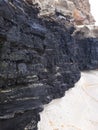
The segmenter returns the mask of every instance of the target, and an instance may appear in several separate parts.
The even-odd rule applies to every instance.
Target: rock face
[[[76,61],[78,64],[80,70],[90,70],[96,68],[98,68],[98,41],[97,30],[96,32],[97,28],[95,27],[89,27],[91,26],[87,27],[86,26],[82,28],[76,30],[76,32],[74,32],[73,36],[75,40],[75,42],[77,45],[77,50],[75,55]]]
[[[37,14],[39,13],[39,9],[37,8],[37,4],[33,5],[31,1],[25,1],[21,0],[7,1],[1,0],[0,3],[0,129],[5,130],[37,130],[37,123],[40,119],[38,113],[43,110],[43,104],[48,103],[53,99],[62,97],[64,95],[65,91],[74,86],[74,84],[78,81],[80,77],[80,73],[79,69],[83,70],[86,69],[93,69],[98,68],[98,39],[93,37],[89,35],[90,36],[85,37],[86,31],[85,33],[85,28],[77,33],[77,31],[74,32],[75,28],[72,23],[70,23],[67,16],[62,19],[59,12],[55,12],[51,17],[45,16],[42,18],[38,18]]]
[[[91,13],[90,12],[90,7],[89,0],[32,0],[33,2],[38,3],[40,8],[41,8],[40,15],[51,15],[56,13],[54,12],[57,12],[63,15],[63,16],[67,16],[70,17],[70,20],[76,22],[74,23],[78,25],[87,24],[93,24],[95,22],[93,17]]]

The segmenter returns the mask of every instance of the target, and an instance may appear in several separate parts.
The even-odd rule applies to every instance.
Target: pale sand
[[[40,112],[41,120],[38,124],[38,130],[98,130],[98,70],[94,71],[84,72],[81,73],[81,79],[76,83],[75,87],[66,92],[65,96],[63,98],[59,99],[57,99],[53,101],[47,105],[45,105],[45,108],[43,112],[41,114]]]

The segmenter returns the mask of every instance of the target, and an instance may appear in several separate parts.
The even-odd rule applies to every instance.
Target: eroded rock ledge
[[[69,18],[65,15],[63,19],[60,16],[61,14],[54,13],[51,17],[49,16],[44,16],[41,18],[38,17],[39,10],[37,4],[33,5],[31,2],[29,3],[23,0],[6,1],[2,0],[0,2],[0,129],[5,130],[37,130],[37,123],[40,119],[38,113],[43,110],[43,104],[49,103],[53,99],[62,97],[64,95],[65,91],[74,86],[75,83],[79,80],[80,76],[80,70],[90,69],[94,69],[98,68],[98,42],[97,35],[95,38],[96,31],[92,31],[87,27],[81,28],[77,30],[74,26],[74,23],[70,22]]]

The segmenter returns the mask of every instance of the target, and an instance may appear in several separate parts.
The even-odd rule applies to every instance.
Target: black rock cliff
[[[80,70],[98,69],[98,39],[93,36],[89,33],[91,32],[89,28],[85,27],[77,30],[71,22],[68,19],[60,18],[56,13],[51,16],[43,17],[39,18],[38,16],[39,10],[36,4],[35,5],[27,2],[23,0],[13,0],[7,1],[1,0],[0,3],[0,130],[37,130],[37,123],[40,119],[39,112],[43,110],[43,104],[49,103],[52,99],[59,98],[64,96],[66,90],[73,87],[75,83],[79,80],[80,76]]]

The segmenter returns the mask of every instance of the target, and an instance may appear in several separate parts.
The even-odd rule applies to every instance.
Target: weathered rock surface
[[[39,117],[38,113],[43,110],[43,104],[50,102],[53,99],[62,97],[64,95],[65,91],[74,86],[74,84],[78,81],[80,77],[80,73],[79,69],[83,70],[86,69],[93,69],[98,68],[98,40],[91,36],[85,37],[86,32],[83,33],[83,30],[79,30],[78,34],[76,30],[75,34],[74,32],[75,28],[72,23],[70,23],[66,16],[63,17],[67,19],[60,19],[57,12],[50,17],[46,16],[42,18],[38,18],[37,14],[39,13],[37,6],[22,0],[6,1],[1,0],[0,3],[0,129],[3,130],[37,130],[37,122],[39,121]]]
[[[70,21],[74,21],[76,25],[77,23],[77,25],[80,24],[78,25],[87,24],[93,24],[95,22],[93,17],[91,13],[90,12],[90,7],[89,0],[32,0],[33,2],[38,3],[39,7],[41,8],[40,15],[52,15],[56,13],[54,12],[57,12],[61,14],[62,14],[63,17],[66,16],[70,18]],[[29,1],[31,0],[27,0]]]
[[[97,27],[90,26],[86,27],[88,26],[83,26],[85,27],[76,30],[73,35],[76,45],[77,43],[77,48],[75,59],[76,57],[76,63],[77,61],[80,70],[90,70],[96,68],[98,68],[98,40],[97,31]]]

